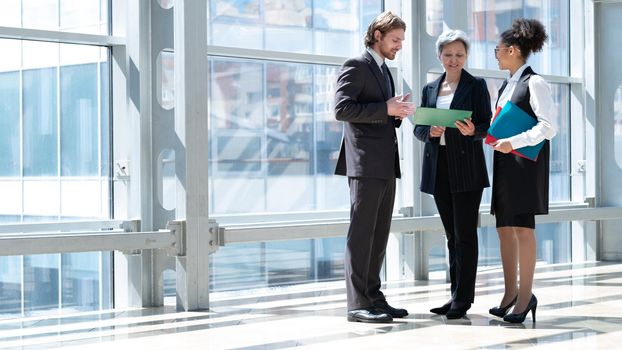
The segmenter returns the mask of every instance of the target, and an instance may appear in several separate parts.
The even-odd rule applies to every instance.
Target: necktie
[[[393,95],[392,94],[392,90],[391,86],[390,75],[389,70],[386,64],[387,63],[383,63],[381,67],[382,68],[382,72],[385,79],[386,86],[386,90],[389,96]]]

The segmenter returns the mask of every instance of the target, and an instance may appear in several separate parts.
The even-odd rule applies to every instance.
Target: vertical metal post
[[[208,253],[210,236],[209,231],[208,204],[208,145],[207,84],[208,75],[207,52],[207,2],[203,0],[178,0],[174,6],[174,51],[175,73],[175,116],[178,136],[185,148],[186,163],[185,168],[185,176],[186,249],[186,256],[177,258],[176,266],[178,295],[178,309],[188,310],[207,309],[209,300],[209,264]]]

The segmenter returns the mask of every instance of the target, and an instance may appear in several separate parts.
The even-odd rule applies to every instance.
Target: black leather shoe
[[[350,322],[378,323],[388,323],[393,321],[393,318],[388,314],[379,312],[373,308],[366,308],[364,309],[359,309],[349,310],[347,313],[347,320]]]
[[[471,303],[465,302],[461,302],[453,301],[450,308],[447,312],[446,315],[447,319],[458,319],[464,317],[471,306]]]
[[[451,306],[452,302],[451,299],[450,301],[443,305],[443,306],[430,309],[430,313],[431,312],[438,315],[445,315],[449,310]]]
[[[389,305],[386,301],[387,300],[381,300],[383,301],[378,301],[373,304],[374,307],[378,312],[387,314],[393,317],[394,318],[400,318],[404,317],[408,315],[408,311],[405,309],[395,308]]]
[[[516,296],[508,305],[504,306],[494,307],[490,309],[489,308],[489,313],[495,316],[502,318],[506,315],[510,307],[511,307],[516,304],[518,296]]]

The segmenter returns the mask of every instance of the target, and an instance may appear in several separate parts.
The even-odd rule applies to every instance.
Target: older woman
[[[474,294],[478,255],[477,227],[480,203],[483,189],[489,185],[482,143],[490,124],[491,112],[490,98],[485,80],[473,76],[463,69],[468,56],[469,42],[464,32],[457,30],[441,33],[436,43],[437,55],[445,71],[440,77],[423,88],[421,106],[445,109],[472,110],[472,118],[455,122],[455,128],[447,128],[440,126],[416,125],[414,131],[416,138],[425,143],[420,191],[433,195],[446,233],[449,256],[449,266],[451,282],[451,296],[447,304],[429,311],[438,314],[444,314],[448,319],[463,318],[474,301]]]

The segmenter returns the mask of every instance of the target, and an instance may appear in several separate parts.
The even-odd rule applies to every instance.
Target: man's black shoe
[[[430,313],[431,312],[438,315],[445,315],[450,310],[452,303],[451,299],[450,301],[443,305],[443,306],[430,309]]]
[[[379,312],[371,307],[366,309],[359,309],[349,310],[347,313],[347,320],[350,322],[378,323],[388,323],[393,321],[393,318],[388,314]]]
[[[404,317],[408,315],[408,311],[405,309],[395,308],[389,305],[386,301],[387,300],[381,300],[383,301],[378,301],[373,304],[374,308],[379,312],[388,314],[394,318],[400,318]]]

